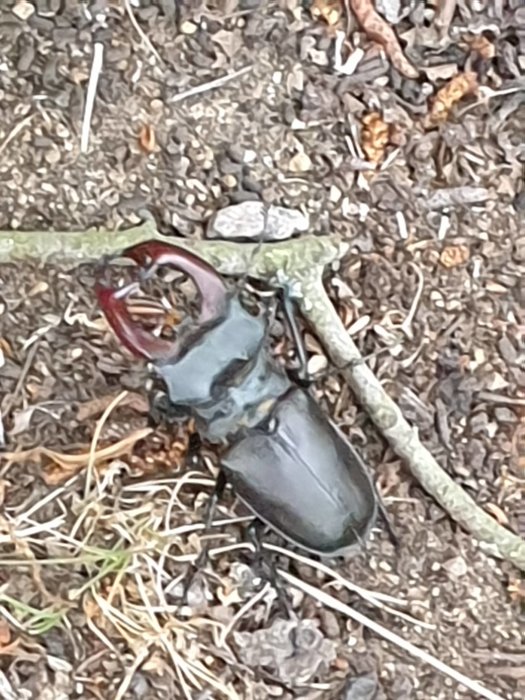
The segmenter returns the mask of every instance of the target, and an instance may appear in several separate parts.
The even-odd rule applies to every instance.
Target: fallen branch
[[[223,274],[237,276],[248,275],[274,285],[287,286],[334,364],[341,369],[360,403],[393,449],[403,459],[413,475],[455,521],[483,543],[490,553],[510,562],[525,571],[525,541],[505,528],[478,506],[474,501],[440,466],[419,440],[416,429],[410,426],[364,361],[336,312],[324,288],[323,274],[326,267],[336,262],[348,252],[349,247],[339,235],[325,237],[310,236],[283,242],[263,245],[220,241],[189,241],[177,239],[177,244],[196,252]],[[100,261],[101,256],[117,254],[127,246],[153,239],[173,242],[173,238],[159,234],[154,221],[149,220],[125,231],[91,230],[76,233],[35,231],[31,232],[0,231],[0,263],[35,260],[63,265]]]

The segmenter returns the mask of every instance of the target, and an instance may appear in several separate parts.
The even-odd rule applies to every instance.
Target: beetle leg
[[[204,527],[203,534],[205,535],[211,528],[216,511],[217,505],[223,494],[227,483],[226,476],[221,468],[218,473],[214,489],[206,507],[206,511],[204,521]],[[210,542],[206,540],[196,561],[195,566],[198,568],[202,568],[207,564]]]
[[[206,535],[211,528],[215,514],[217,505],[223,493],[227,483],[225,473],[220,469],[215,484],[213,492],[207,504],[205,513],[203,534]],[[203,544],[200,552],[196,559],[189,567],[184,577],[185,580],[181,597],[184,602],[196,576],[206,565],[208,560],[210,544],[209,540],[205,540]]]
[[[306,387],[310,385],[312,381],[308,372],[308,362],[306,350],[303,339],[301,335],[295,312],[293,300],[287,287],[283,287],[281,291],[281,295],[283,303],[283,311],[298,352],[300,366],[298,372],[294,372],[294,379],[301,386]]]
[[[228,300],[227,290],[220,275],[208,263],[184,248],[158,241],[151,241],[136,245],[124,251],[124,255],[132,259],[140,265],[154,271],[161,266],[170,265],[190,276],[194,282],[200,295],[200,310],[198,321],[202,323],[221,317],[226,311]]]
[[[136,284],[129,285],[121,289],[117,289],[97,284],[95,290],[100,305],[109,324],[120,341],[126,348],[136,356],[150,360],[155,360],[167,358],[175,354],[177,347],[176,342],[158,338],[154,336],[132,320],[125,302],[127,296],[136,288]]]
[[[398,549],[400,544],[399,539],[390,518],[387,510],[376,487],[378,508],[379,512],[386,527],[388,536],[392,544],[396,550]]]
[[[274,589],[277,595],[277,600],[282,612],[288,619],[293,620],[297,619],[290,597],[282,583],[276,570],[272,553],[267,551],[262,545],[261,538],[262,533],[267,527],[260,519],[256,518],[246,527],[247,538],[254,548],[256,559],[256,566],[261,572],[262,578],[267,580]]]

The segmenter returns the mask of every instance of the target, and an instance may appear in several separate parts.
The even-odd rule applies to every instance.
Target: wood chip
[[[452,245],[444,248],[440,256],[440,261],[443,266],[448,269],[465,264],[469,260],[470,254],[468,246],[464,245]]]
[[[310,8],[311,15],[316,20],[320,19],[326,22],[329,27],[335,27],[340,23],[343,13],[343,5],[341,0],[314,0]]]
[[[471,50],[477,52],[483,59],[489,60],[495,57],[496,51],[494,44],[484,35],[472,35],[465,39]]]
[[[156,140],[154,128],[148,124],[144,124],[141,129],[139,136],[139,143],[140,147],[145,153],[149,154],[153,153],[156,147]]]
[[[497,520],[500,525],[507,526],[509,525],[509,521],[506,515],[500,507],[493,503],[485,503],[485,509]]]
[[[386,124],[381,116],[378,112],[373,112],[364,116],[362,120],[361,145],[369,161],[375,164],[379,164],[384,158],[386,148],[389,142],[390,130],[390,126]]]
[[[425,127],[430,128],[446,122],[449,118],[451,111],[458,102],[466,96],[477,92],[479,86],[475,72],[466,72],[455,76],[442,88],[438,92],[432,104],[430,113],[425,121]]]
[[[305,152],[301,152],[294,155],[291,159],[289,163],[289,171],[296,173],[302,173],[311,170],[312,166],[312,162],[309,156]]]

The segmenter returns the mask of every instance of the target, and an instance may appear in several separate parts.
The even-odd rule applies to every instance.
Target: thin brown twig
[[[19,377],[13,393],[4,406],[4,411],[5,415],[8,415],[17,399],[28,373],[30,369],[39,345],[38,339],[29,349]]]
[[[15,125],[13,128],[0,145],[0,155],[7,147],[26,126],[30,123],[34,116],[34,114],[30,114]]]

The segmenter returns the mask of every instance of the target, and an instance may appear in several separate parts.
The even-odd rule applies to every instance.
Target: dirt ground
[[[0,229],[78,230],[92,226],[123,227],[137,222],[147,208],[165,231],[188,237],[203,237],[206,222],[218,208],[252,199],[299,208],[310,216],[312,233],[343,233],[353,250],[329,284],[340,313],[359,346],[375,372],[441,465],[498,521],[525,536],[523,433],[525,424],[525,11],[520,0],[445,3],[456,10],[442,37],[434,3],[386,1],[379,3],[420,75],[414,80],[403,77],[337,2],[316,4],[328,22],[298,0],[138,1],[127,3],[143,35],[133,26],[123,1],[36,0],[32,3],[3,0],[0,12]],[[479,697],[351,620],[290,588],[294,609],[304,626],[291,631],[269,585],[260,595],[253,560],[234,544],[244,542],[242,522],[215,528],[219,551],[191,589],[187,606],[178,607],[179,579],[201,545],[198,528],[216,469],[212,452],[188,470],[184,463],[188,430],[164,426],[148,433],[147,398],[151,383],[144,365],[128,357],[110,334],[93,297],[93,270],[34,264],[2,266],[0,296],[0,403],[7,451],[38,450],[0,461],[0,698],[213,698],[462,699]],[[336,373],[315,384],[317,397],[369,462],[401,542],[396,552],[379,523],[364,554],[332,563],[337,572],[377,597],[386,596],[392,610],[380,609],[306,563],[281,554],[277,565],[331,594],[507,700],[524,697],[523,587],[518,570],[490,556],[421,490],[366,417]],[[480,89],[460,98],[437,124],[427,121],[438,90],[463,71],[472,71]],[[105,47],[86,154],[80,153],[80,132],[94,43]],[[364,54],[355,71],[346,76],[334,68],[335,33],[340,27]],[[181,92],[247,67],[223,86],[175,101]],[[246,515],[229,492],[220,509],[220,519]],[[423,279],[423,290],[408,333],[398,335]],[[101,425],[100,416],[123,388],[128,394]],[[105,460],[88,457],[92,444],[110,448]],[[367,114],[382,115],[366,130]],[[370,171],[374,157],[385,167]],[[84,455],[66,461],[63,453]]]

